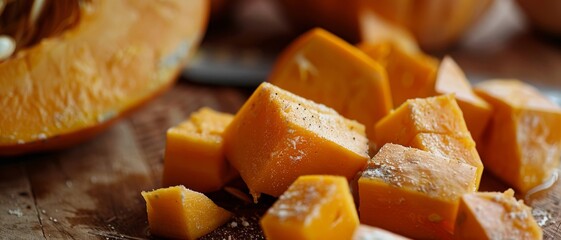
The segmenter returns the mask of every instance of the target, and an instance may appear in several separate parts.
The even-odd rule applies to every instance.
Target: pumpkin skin
[[[353,43],[365,40],[364,36],[375,33],[367,33],[368,30],[361,26],[365,24],[364,13],[371,12],[392,23],[408,30],[413,34],[423,49],[430,51],[438,51],[448,48],[458,41],[462,35],[487,9],[493,0],[472,0],[450,1],[426,0],[352,0],[348,1],[330,0],[278,0],[281,6],[294,27],[308,29],[314,27],[322,27]]]
[[[165,1],[105,0],[92,0],[80,8],[81,17],[76,25],[59,35],[42,39],[38,44],[19,51],[11,58],[0,63],[0,108],[3,112],[0,116],[0,155],[14,155],[32,152],[64,148],[92,137],[145,102],[162,92],[172,85],[180,71],[199,44],[207,23],[209,4],[207,0],[169,0]]]

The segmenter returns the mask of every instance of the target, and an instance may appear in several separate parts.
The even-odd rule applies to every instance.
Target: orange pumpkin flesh
[[[89,138],[107,127],[117,119],[166,89],[170,86],[181,68],[198,44],[206,24],[208,12],[208,1],[201,0],[156,2],[152,1],[106,1],[98,0],[87,3],[81,9],[81,19],[77,25],[58,36],[44,39],[36,45],[18,52],[12,58],[0,63],[0,108],[4,112],[0,116],[0,155],[13,155],[31,152],[61,148]]]
[[[456,239],[543,239],[543,232],[534,218],[532,214],[532,209],[524,204],[522,200],[515,200],[513,189],[509,189],[503,193],[499,192],[481,192],[464,194],[460,199],[454,234]]]
[[[372,60],[356,48],[341,39],[322,29],[313,29],[294,41],[283,53],[278,59],[268,79],[270,83],[303,97],[330,107],[346,118],[353,119],[365,125],[368,137],[374,139],[373,127],[377,121],[389,113],[392,107],[390,87],[386,74],[382,66]]]
[[[561,108],[542,94],[534,87],[518,80],[506,79],[494,79],[479,83],[475,88],[476,93],[486,101],[493,106],[493,111],[489,124],[478,148],[485,167],[492,173],[521,192],[526,192],[539,185],[550,177],[561,162]]]
[[[459,198],[465,193],[473,192],[471,184],[476,175],[476,168],[456,160],[424,151],[395,144],[388,143],[370,160],[358,181],[360,223],[382,228],[415,239],[451,239],[456,216]]]

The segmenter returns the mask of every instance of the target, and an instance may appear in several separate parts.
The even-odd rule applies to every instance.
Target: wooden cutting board
[[[4,159],[0,166],[0,238],[19,239],[141,239],[153,238],[149,234],[144,202],[140,195],[141,191],[160,187],[162,171],[162,156],[165,143],[165,132],[168,127],[176,124],[186,118],[188,114],[203,106],[208,106],[218,110],[233,113],[239,108],[249,94],[249,90],[180,83],[164,95],[160,97],[132,116],[118,123],[106,132],[88,142],[64,151],[45,154],[40,154],[13,159]],[[235,218],[205,238],[210,239],[263,239],[258,222],[259,217],[275,199],[266,198],[258,205],[249,204],[223,191],[209,194],[218,204],[237,213]],[[544,229],[545,239],[561,239],[561,185],[558,181],[549,190],[536,193],[527,199],[534,208],[534,215]],[[482,190],[506,190],[505,186],[487,174],[482,183]],[[229,185],[244,191],[241,182],[234,182]]]
[[[29,156],[11,159],[3,159],[0,168],[0,239],[138,239],[150,238],[146,216],[145,204],[139,192],[159,188],[162,172],[162,161],[166,129],[182,121],[193,111],[203,106],[226,112],[235,112],[247,98],[249,91],[237,89],[213,87],[188,84],[179,84],[172,89],[129,118],[121,121],[104,133],[88,142],[64,151]],[[257,223],[258,216],[262,214],[272,199],[258,205],[248,205],[222,191],[211,195],[219,204],[239,213],[232,221],[239,220],[239,228],[224,228],[231,231],[216,232],[215,234],[231,235],[239,239],[247,239],[249,233],[256,238],[261,238],[261,233]]]

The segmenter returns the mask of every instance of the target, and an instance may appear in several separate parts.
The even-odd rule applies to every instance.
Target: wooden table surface
[[[208,106],[217,110],[234,113],[251,93],[251,89],[199,84],[194,83],[182,78],[174,87],[127,118],[123,119],[102,134],[87,142],[63,151],[38,154],[9,159],[0,159],[0,239],[141,239],[152,238],[149,234],[144,202],[139,192],[150,189],[161,187],[162,161],[166,129],[182,121],[192,112],[203,106]],[[472,81],[496,77],[517,78],[528,81],[540,87],[559,104],[561,89],[561,43],[539,37],[516,22],[507,22],[510,30],[498,39],[489,34],[473,35],[450,53],[464,69]],[[209,239],[262,239],[261,231],[256,220],[275,199],[267,198],[259,205],[248,204],[224,192],[210,194],[219,204],[235,212],[236,216],[230,222],[208,236]],[[534,209],[533,213],[544,230],[545,239],[561,239],[561,183],[557,180],[550,189],[527,196],[522,196]],[[506,190],[504,186],[486,172],[482,184],[482,190]],[[481,31],[504,31],[503,25],[488,30],[489,26],[483,26]],[[233,182],[232,186],[240,188],[240,182]]]

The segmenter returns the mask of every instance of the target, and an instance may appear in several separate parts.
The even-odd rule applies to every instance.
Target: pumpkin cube
[[[213,203],[209,198],[202,194],[185,188],[184,186],[173,186],[175,187],[163,188],[148,192],[141,192],[146,202],[148,218],[151,234],[167,238],[182,239],[196,239],[209,233],[229,220],[232,215],[229,211],[223,209]]]
[[[477,191],[483,172],[484,167],[476,148],[475,142],[470,137],[456,137],[442,134],[426,133],[418,133],[407,146],[430,152],[437,155],[459,160],[472,166],[476,167],[476,176],[473,180],[473,186],[472,191]]]
[[[373,129],[376,122],[387,114],[393,107],[391,100],[390,90],[385,70],[377,63],[372,60],[358,49],[332,34],[321,29],[313,29],[292,43],[277,60],[268,81],[277,86],[303,97],[328,106],[347,118],[355,120],[365,125],[368,136],[373,139]]]
[[[256,200],[261,192],[274,196],[279,196],[301,175],[319,174],[338,175],[352,179],[357,172],[362,169],[368,159],[368,140],[365,136],[364,126],[358,122],[344,118],[332,109],[302,98],[268,83],[262,83],[242,107],[224,133],[225,147],[226,156],[233,166],[237,169]]]
[[[231,167],[225,158],[222,134],[225,128],[229,125],[233,118],[233,114],[221,113],[205,107],[192,114],[188,120],[168,130],[167,135],[164,163],[163,186],[184,185],[191,189],[202,192],[207,192],[219,190],[225,183],[238,175],[236,170]]]
[[[380,150],[368,163],[358,182],[359,198],[359,210],[361,223],[383,228],[411,238],[420,239],[451,238],[456,217],[459,198],[464,194],[472,191],[472,183],[476,173],[476,168],[457,160],[444,157],[414,148],[410,148],[395,144],[386,144]]]
[[[355,232],[352,239],[355,240],[408,240],[409,238],[404,237],[385,230],[380,228],[370,226],[361,224],[355,231]]]
[[[434,95],[449,94],[453,93],[462,112],[468,128],[473,138],[478,142],[491,116],[492,110],[491,106],[485,101],[474,93],[469,82],[461,69],[451,57],[446,56],[442,61],[438,70],[434,90]]]
[[[476,92],[489,103],[493,106],[494,110],[490,123],[479,147],[483,162],[490,171],[501,179],[522,192],[526,192],[549,178],[558,165],[561,157],[561,108],[549,100],[536,89],[529,85],[516,80],[490,80],[476,85]]]
[[[408,100],[390,114],[379,121],[376,125],[376,143],[378,147],[382,146],[386,143],[393,143],[405,145],[409,143],[418,133],[432,133],[450,135],[460,137],[471,137],[464,120],[462,112],[457,103],[453,95],[443,95],[441,96],[418,99],[412,99]]]
[[[514,197],[514,191],[510,189],[503,193],[497,192],[482,192],[467,194],[461,197],[455,229],[455,235],[457,239],[542,239],[542,230],[538,225],[532,215],[531,208],[525,205],[522,200],[517,201]]]
[[[433,88],[438,64],[437,60],[421,52],[411,52],[401,48],[398,43],[391,41],[386,41],[377,43],[363,43],[358,47],[374,60],[382,65],[386,69],[390,86],[392,101],[395,106],[399,106],[408,99],[415,98],[426,97],[430,96]]]
[[[483,166],[474,142],[463,118],[462,112],[455,99],[453,94],[439,96],[421,99],[411,99],[407,101],[393,112],[381,120],[376,126],[376,144],[378,147],[388,143],[393,143],[416,148],[461,161],[477,168],[477,174],[472,180],[473,191],[477,190],[483,171]]]
[[[278,239],[350,239],[359,223],[358,217],[351,193],[347,181],[344,177],[334,176],[311,175],[299,177],[267,212],[261,220],[261,224],[266,238],[271,240]]]

